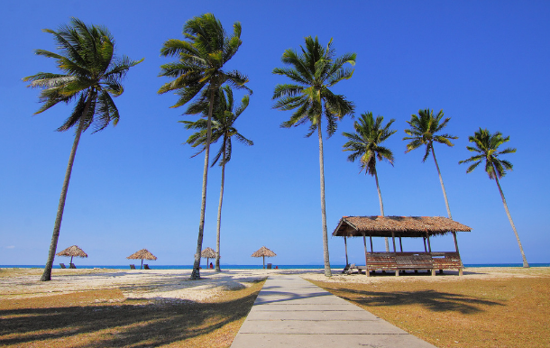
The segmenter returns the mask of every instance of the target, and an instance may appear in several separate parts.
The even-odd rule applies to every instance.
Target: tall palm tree
[[[434,146],[434,142],[444,144],[451,147],[454,146],[450,140],[458,139],[458,137],[446,134],[438,135],[436,134],[446,127],[448,122],[451,120],[447,118],[441,122],[444,115],[442,109],[435,117],[433,114],[433,110],[429,109],[419,110],[418,116],[413,114],[410,121],[406,121],[412,129],[406,129],[405,132],[410,137],[404,137],[403,140],[412,140],[407,145],[407,149],[405,153],[407,153],[423,145],[426,145],[426,151],[422,161],[425,162],[431,152],[433,156],[441,185],[448,215],[451,220],[452,217],[443,181],[436,157]]]
[[[114,55],[115,46],[114,39],[106,28],[100,27],[94,25],[88,26],[77,18],[72,18],[70,25],[61,27],[57,32],[48,28],[42,31],[52,34],[60,52],[56,53],[39,49],[35,50],[35,54],[56,60],[58,68],[63,72],[59,74],[41,72],[37,74],[23,78],[23,81],[31,81],[29,87],[42,88],[38,101],[44,104],[35,114],[41,113],[61,102],[68,103],[72,101],[77,101],[71,114],[57,131],[66,131],[76,126],[75,136],[62,188],[47,261],[41,280],[46,281],[51,280],[51,272],[56,251],[67,193],[74,160],[81,134],[93,125],[94,133],[104,129],[112,122],[115,126],[119,120],[119,112],[111,96],[117,97],[123,93],[121,82],[129,69],[142,61],[133,61],[126,57],[118,58]]]
[[[507,216],[514,232],[518,243],[523,260],[523,268],[529,268],[529,266],[518,235],[516,228],[514,224],[507,205],[506,200],[499,182],[499,178],[505,177],[506,170],[512,170],[513,166],[509,161],[498,159],[500,155],[517,152],[515,148],[507,148],[501,151],[497,150],[499,146],[509,141],[510,137],[505,137],[499,132],[492,134],[486,129],[480,129],[474,135],[469,137],[469,142],[474,143],[474,147],[468,146],[468,150],[477,154],[465,160],[459,162],[459,164],[473,162],[468,168],[466,172],[470,174],[483,160],[485,163],[485,169],[490,179],[495,179]]]
[[[158,90],[159,94],[175,91],[179,98],[172,108],[183,106],[192,100],[204,89],[208,93],[201,93],[199,98],[187,108],[186,114],[197,114],[202,112],[196,105],[208,101],[209,107],[207,122],[207,137],[205,145],[205,160],[204,164],[201,209],[197,245],[191,279],[200,279],[200,259],[204,231],[209,155],[209,147],[211,140],[211,121],[216,91],[222,84],[226,83],[236,88],[244,88],[252,92],[244,85],[249,79],[238,71],[224,71],[223,67],[236,53],[241,44],[241,22],[235,22],[233,26],[233,36],[227,37],[220,21],[212,14],[208,13],[201,16],[192,18],[186,22],[183,28],[183,34],[186,40],[172,39],[165,42],[161,50],[161,56],[174,56],[179,59],[174,62],[162,65],[160,75],[174,79],[164,85]]]
[[[391,150],[379,145],[398,131],[389,129],[395,119],[391,119],[385,126],[382,125],[383,121],[383,116],[377,116],[375,121],[372,112],[362,113],[358,121],[354,122],[355,133],[351,133],[343,132],[343,135],[349,139],[343,146],[344,150],[353,152],[348,156],[348,161],[353,162],[360,157],[360,162],[361,172],[364,168],[365,173],[375,177],[379,200],[381,216],[384,216],[384,211],[382,197],[377,174],[376,165],[377,161],[387,160],[393,166],[394,157]],[[389,252],[389,247],[388,238],[385,236],[386,251]]]
[[[295,110],[290,119],[280,126],[288,128],[310,122],[309,131],[306,137],[310,136],[317,130],[319,142],[320,179],[321,193],[322,227],[324,255],[325,276],[331,277],[329,257],[326,218],[323,144],[321,122],[324,115],[327,122],[327,132],[329,137],[337,130],[337,121],[348,115],[353,114],[354,105],[343,96],[335,94],[329,89],[342,80],[352,78],[353,70],[343,66],[347,63],[355,65],[356,54],[346,54],[336,58],[331,39],[325,48],[319,42],[316,36],[314,40],[311,36],[305,39],[305,47],[301,46],[300,54],[289,48],[283,53],[282,62],[291,67],[287,68],[274,68],[273,74],[285,76],[292,80],[293,84],[278,84],[274,89],[273,100],[278,99],[273,108],[281,110]]]
[[[239,116],[245,111],[249,104],[249,95],[245,95],[242,99],[240,106],[234,111],[234,101],[232,89],[228,86],[224,86],[219,89],[212,117],[211,128],[211,143],[215,143],[222,138],[222,144],[218,152],[212,162],[212,167],[221,159],[219,164],[222,168],[220,196],[218,209],[215,268],[216,272],[220,272],[220,242],[221,220],[222,206],[224,193],[225,169],[226,164],[231,160],[232,152],[232,138],[234,137],[243,144],[250,146],[255,144],[238,132],[234,125]],[[185,124],[186,129],[194,129],[199,131],[190,136],[186,142],[193,147],[201,146],[201,150],[192,157],[194,157],[201,153],[205,150],[205,146],[207,139],[207,123],[204,119],[200,119],[194,122],[190,121],[179,121]],[[203,103],[203,113],[206,114],[209,107],[207,103]]]

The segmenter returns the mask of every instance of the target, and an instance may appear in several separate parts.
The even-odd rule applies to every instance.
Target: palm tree
[[[205,215],[209,156],[209,147],[211,140],[211,122],[215,93],[222,84],[227,83],[236,88],[244,88],[250,91],[244,84],[248,82],[248,78],[236,70],[232,71],[223,71],[223,67],[236,53],[241,44],[241,22],[235,22],[233,26],[233,33],[232,37],[227,37],[221,23],[213,14],[208,13],[201,16],[192,18],[186,22],[183,28],[183,34],[186,40],[172,39],[165,42],[161,50],[161,56],[178,56],[178,61],[162,65],[160,76],[174,78],[171,82],[165,84],[158,90],[159,94],[175,91],[179,98],[172,108],[183,106],[192,100],[203,90],[209,92],[202,93],[198,99],[187,108],[186,114],[197,114],[201,112],[197,105],[208,101],[209,107],[207,122],[207,137],[205,145],[205,158],[203,176],[201,211],[197,244],[191,279],[200,279],[200,256],[202,248]]]
[[[41,72],[37,74],[23,78],[23,81],[31,81],[29,87],[42,88],[38,101],[44,104],[35,114],[39,114],[61,102],[77,101],[72,113],[57,131],[66,131],[76,126],[75,136],[62,188],[47,261],[41,280],[46,281],[51,280],[51,271],[56,251],[67,193],[74,160],[81,134],[93,124],[95,133],[107,127],[109,123],[117,124],[119,120],[119,112],[111,96],[117,97],[123,93],[121,82],[129,69],[142,61],[133,61],[126,57],[119,58],[114,55],[115,46],[114,39],[106,28],[95,26],[88,26],[77,18],[72,18],[70,25],[61,27],[58,31],[47,29],[42,30],[53,35],[60,52],[56,53],[39,49],[35,50],[35,54],[55,59],[59,68],[64,73],[58,74]]]
[[[215,143],[222,138],[222,144],[218,152],[212,162],[212,167],[221,159],[219,164],[222,168],[221,181],[221,186],[217,220],[217,230],[215,268],[216,272],[220,272],[220,245],[221,215],[224,191],[225,171],[226,164],[231,160],[232,152],[232,138],[234,137],[242,143],[249,146],[253,145],[253,142],[241,135],[233,125],[239,117],[249,105],[249,96],[245,95],[242,99],[240,106],[233,112],[234,106],[233,92],[229,86],[224,86],[219,89],[217,96],[211,124],[211,143]],[[192,157],[194,157],[201,153],[205,150],[205,146],[207,139],[207,123],[203,118],[196,121],[179,121],[185,124],[186,129],[194,129],[199,131],[190,136],[186,142],[194,147],[201,146],[201,150]],[[203,103],[203,113],[207,115],[209,104]]]
[[[466,172],[470,174],[484,159],[485,163],[485,170],[491,179],[495,179],[507,216],[514,232],[518,243],[523,260],[523,268],[529,268],[529,266],[516,229],[512,219],[507,205],[506,200],[499,182],[499,178],[505,177],[506,170],[512,170],[513,166],[508,160],[500,160],[498,157],[505,154],[517,152],[515,148],[507,148],[501,151],[497,151],[499,146],[509,141],[509,136],[504,138],[500,132],[492,134],[486,129],[480,129],[474,135],[469,137],[469,142],[474,143],[475,147],[468,146],[467,149],[472,152],[476,152],[477,154],[465,160],[459,162],[459,164],[473,162],[468,168]]]
[[[379,200],[381,216],[384,216],[384,211],[381,193],[376,167],[377,161],[387,160],[393,166],[394,157],[392,151],[387,148],[379,145],[383,142],[397,131],[388,129],[396,119],[391,119],[384,127],[382,124],[383,120],[383,116],[378,116],[375,121],[372,112],[368,112],[362,114],[358,121],[354,122],[355,134],[344,132],[342,134],[350,140],[343,145],[344,150],[353,152],[348,156],[348,161],[353,162],[360,157],[360,162],[361,172],[364,168],[365,173],[375,177]],[[385,236],[386,251],[389,252],[389,247],[388,238]]]
[[[325,276],[330,277],[331,273],[329,259],[326,217],[323,144],[321,122],[324,115],[327,121],[327,132],[329,137],[336,131],[337,127],[336,121],[341,119],[346,115],[353,115],[354,105],[343,96],[334,94],[329,88],[342,80],[351,78],[353,74],[353,69],[345,68],[345,63],[355,64],[356,54],[346,54],[340,57],[335,57],[335,51],[332,47],[332,38],[324,49],[319,42],[317,36],[314,40],[311,36],[305,39],[305,47],[301,46],[301,54],[289,48],[283,53],[282,62],[291,67],[287,68],[274,68],[273,74],[286,76],[292,80],[294,84],[278,84],[274,89],[273,99],[279,99],[273,107],[280,110],[295,110],[290,119],[280,126],[288,128],[310,122],[309,131],[306,137],[310,136],[317,130],[319,142],[320,179],[321,193],[322,227],[324,255]]]
[[[431,152],[433,156],[441,185],[448,215],[449,218],[452,219],[445,188],[435,154],[434,142],[444,144],[451,147],[455,145],[451,143],[450,139],[458,139],[458,137],[446,134],[438,135],[435,134],[445,128],[450,120],[450,118],[447,118],[441,122],[444,115],[443,110],[440,110],[436,117],[433,114],[433,110],[429,109],[419,110],[418,116],[413,114],[410,121],[406,121],[412,129],[406,129],[405,132],[410,137],[404,137],[403,140],[413,140],[407,144],[407,149],[405,153],[407,153],[423,145],[426,145],[426,151],[422,161],[425,162]]]

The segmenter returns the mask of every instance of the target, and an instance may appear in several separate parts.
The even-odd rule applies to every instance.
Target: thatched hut
[[[73,261],[73,257],[77,256],[75,257],[87,258],[88,256],[81,248],[76,245],[73,245],[57,253],[56,256],[70,256],[71,258],[70,263],[71,265]]]
[[[458,266],[460,274],[463,271],[455,232],[470,232],[471,228],[448,218],[443,217],[409,216],[344,216],[340,220],[332,235],[344,237],[347,264],[347,237],[363,237],[367,274],[369,269],[376,269],[376,263],[383,263],[380,258],[382,258],[388,262],[382,269],[395,270],[397,276],[399,270],[414,269],[415,263],[425,269],[431,269],[433,274],[435,269],[451,269]],[[455,252],[431,252],[430,236],[447,234],[452,233],[455,246]],[[413,252],[405,253],[403,249],[401,239],[405,237],[414,238],[424,238],[424,253]],[[373,249],[372,237],[391,237],[393,244],[393,253],[375,253]],[[366,237],[370,238],[371,252],[367,252]],[[396,236],[399,240],[400,252],[396,251]],[[369,267],[369,258],[372,263]],[[399,263],[403,264],[401,268]]]
[[[251,255],[251,257],[262,257],[263,259],[263,269],[265,269],[265,257],[273,257],[277,256],[274,252],[264,246],[262,246],[262,247]]]
[[[209,266],[209,259],[211,258],[215,258],[216,256],[216,252],[212,249],[209,247],[208,247],[201,251],[201,258],[206,258],[207,260],[206,268],[210,267]]]
[[[142,249],[127,257],[127,259],[141,259],[141,268],[139,269],[143,269],[143,261],[144,259],[149,260],[157,260],[157,257],[155,256],[146,249]]]

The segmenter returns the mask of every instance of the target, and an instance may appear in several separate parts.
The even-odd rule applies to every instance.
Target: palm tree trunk
[[[495,178],[495,180],[497,184],[501,197],[507,216],[515,234],[520,250],[523,260],[523,266],[524,268],[528,268],[530,267],[526,259],[526,257],[516,229],[510,214],[509,211],[503,192],[499,183],[499,182],[496,169],[493,164],[493,166]]]
[[[68,163],[60,197],[58,207],[58,209],[55,222],[47,260],[44,271],[40,279],[42,281],[50,281],[53,264],[58,242],[66,198],[67,194],[74,161],[79,142],[84,125],[82,118],[81,118],[76,132]],[[87,97],[88,99],[82,115],[86,115],[89,109],[90,103],[91,103],[92,91],[90,90]]]
[[[435,152],[433,145],[432,146],[432,153],[437,170],[443,193],[447,211],[448,215],[449,218],[452,219],[452,217],[447,197],[446,192],[442,178],[438,164],[436,159]]]
[[[216,272],[221,272],[220,265],[220,241],[221,221],[222,205],[223,201],[224,189],[225,167],[226,151],[225,153],[226,147],[226,137],[224,136],[223,150],[222,165],[221,184],[219,204],[218,210],[217,223],[216,251],[215,268]]]
[[[331,277],[332,275],[330,267],[327,230],[326,217],[325,192],[324,160],[323,149],[323,145],[321,125],[321,120],[319,116],[319,121],[317,125],[318,130],[319,146],[320,177],[321,195],[322,224],[324,260],[325,274],[326,277]]]
[[[374,173],[377,189],[379,198],[379,202],[380,206],[381,216],[384,216],[384,211],[383,204],[380,187],[379,188],[379,184],[376,168],[374,169]],[[389,244],[388,237],[384,237],[385,241],[386,252],[389,252]]]
[[[201,203],[201,211],[198,237],[197,242],[196,254],[194,256],[194,261],[193,270],[190,279],[192,280],[196,280],[200,279],[200,260],[203,240],[205,216],[207,189],[207,181],[209,162],[209,153],[211,137],[211,121],[213,109],[215,89],[211,83],[211,92],[209,110],[207,124],[207,140],[205,146],[205,158],[203,174],[203,179]]]

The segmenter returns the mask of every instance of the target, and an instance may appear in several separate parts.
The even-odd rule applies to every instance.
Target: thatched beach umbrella
[[[142,249],[127,257],[127,259],[141,259],[141,268],[139,269],[143,269],[143,261],[144,259],[151,260],[157,260],[157,257],[152,254],[146,249]]]
[[[251,255],[251,257],[263,257],[263,267],[265,270],[265,257],[273,257],[277,255],[272,251],[264,246],[262,246],[262,247]]]
[[[215,258],[216,256],[216,252],[212,249],[209,247],[208,247],[203,250],[202,249],[201,256],[203,258],[207,258],[207,261],[206,268],[210,267],[208,262],[210,258]]]
[[[89,257],[88,256],[83,250],[76,245],[67,248],[56,254],[56,256],[70,256],[71,258],[70,263],[72,263],[74,255],[75,256],[85,258]]]

